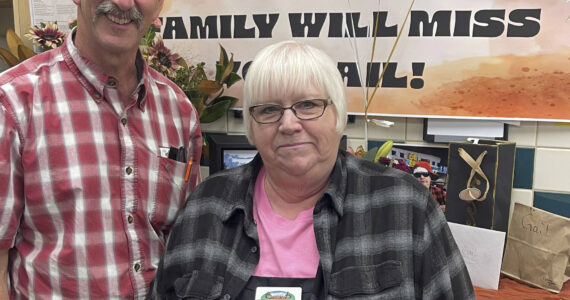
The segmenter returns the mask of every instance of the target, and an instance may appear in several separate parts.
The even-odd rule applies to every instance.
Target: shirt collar
[[[315,208],[316,212],[324,206],[322,205],[327,205],[331,204],[341,218],[343,214],[344,201],[347,194],[347,189],[348,173],[347,166],[348,160],[352,159],[352,156],[341,150],[339,150],[330,178],[329,183],[325,191],[323,196],[317,204]]]
[[[238,211],[243,211],[248,218],[253,220],[253,194],[257,175],[263,164],[261,157],[258,154],[252,161],[244,166],[233,169],[231,170],[236,173],[228,176],[240,177],[237,183],[233,182],[236,188],[232,202],[228,209],[222,217],[222,221],[227,221]],[[347,192],[347,159],[351,159],[346,152],[340,151],[337,156],[335,165],[331,174],[329,183],[322,197],[317,203],[315,207],[315,214],[326,206],[330,204],[341,217],[343,213],[344,200]]]
[[[93,64],[86,58],[81,56],[74,43],[74,37],[76,33],[76,27],[67,35],[64,46],[65,47],[64,58],[67,64],[87,91],[91,94],[93,99],[98,103],[102,101],[102,95],[104,95],[104,90],[105,86],[111,77],[103,72],[97,65]],[[135,64],[137,75],[138,84],[136,90],[138,94],[137,102],[139,109],[143,110],[146,102],[146,98],[148,79],[148,66],[139,49],[135,59]]]

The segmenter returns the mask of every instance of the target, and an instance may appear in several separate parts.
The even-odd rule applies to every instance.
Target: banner
[[[212,78],[220,44],[233,55],[239,75],[245,76],[249,64],[257,52],[263,47],[281,40],[296,40],[321,48],[335,60],[347,86],[348,106],[349,113],[364,114],[366,87],[371,94],[401,30],[402,34],[389,62],[380,87],[375,94],[368,111],[370,115],[517,120],[570,121],[570,2],[557,0],[429,0],[415,2],[404,24],[412,0],[373,1],[369,0],[254,1],[208,0],[179,1],[165,0],[161,17],[163,25],[161,31],[165,44],[193,64],[204,62]],[[241,98],[242,81],[227,92]],[[378,28],[374,57],[371,59],[375,23]]]

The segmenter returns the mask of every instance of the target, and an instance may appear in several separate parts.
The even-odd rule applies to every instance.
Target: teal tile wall
[[[369,140],[367,146],[369,147],[366,149],[372,149],[376,147],[378,148],[382,146],[385,142],[386,141],[375,141]],[[356,150],[355,148],[354,150]]]
[[[570,218],[570,194],[557,193],[541,192],[534,191],[534,202],[533,206],[540,209],[544,210],[563,216]]]
[[[534,164],[535,152],[535,148],[516,148],[515,165],[514,171],[513,188],[532,189],[533,183]]]

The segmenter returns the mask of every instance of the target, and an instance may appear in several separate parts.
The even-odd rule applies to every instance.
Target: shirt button
[[[132,216],[130,214],[127,218],[128,223],[131,224],[132,224],[134,220]]]
[[[101,94],[97,92],[94,94],[94,96],[96,99],[100,99],[101,98]]]
[[[127,119],[128,118],[124,117],[122,118],[121,119],[121,123],[125,126],[127,123]]]
[[[111,87],[115,87],[117,84],[116,80],[113,78],[109,78],[107,82],[107,86],[108,85]]]
[[[256,246],[252,246],[254,247],[251,247],[250,251],[253,253],[256,253],[258,251],[258,247]]]
[[[141,267],[140,263],[135,263],[134,268],[135,272],[140,272],[138,271],[142,268]]]
[[[131,167],[127,167],[126,170],[126,174],[129,175],[132,173],[132,168]]]
[[[228,294],[226,294],[223,296],[223,300],[230,300],[231,298],[232,297]]]

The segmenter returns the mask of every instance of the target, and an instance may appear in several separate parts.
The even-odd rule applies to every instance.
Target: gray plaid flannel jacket
[[[475,299],[473,288],[463,259],[453,239],[441,209],[428,190],[409,174],[356,158],[340,150],[326,191],[314,208],[314,229],[320,256],[320,262],[313,291],[313,299]],[[149,294],[148,299],[237,299],[253,272],[259,259],[259,246],[256,226],[253,220],[252,208],[255,179],[262,164],[259,154],[250,164],[211,175],[194,190],[177,219],[170,235]]]

